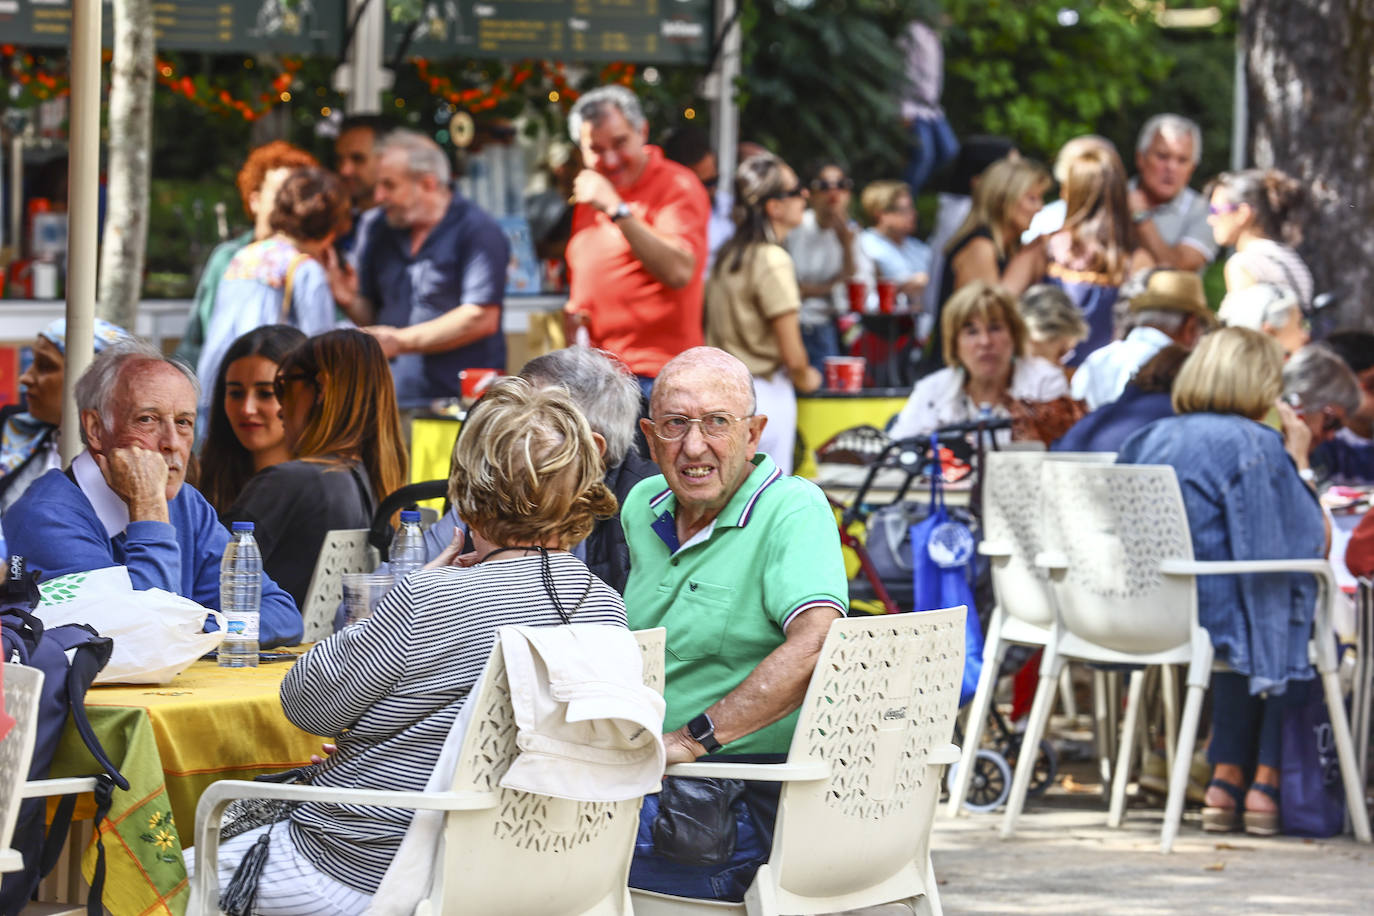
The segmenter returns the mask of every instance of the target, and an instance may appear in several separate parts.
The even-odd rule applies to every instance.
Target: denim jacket
[[[1277,432],[1259,423],[1234,415],[1194,413],[1156,421],[1128,438],[1118,453],[1118,463],[1169,464],[1176,472],[1189,522],[1195,557],[1199,561],[1317,558],[1324,556],[1325,531],[1322,513],[1315,496],[1300,478]],[[1314,615],[1316,584],[1310,575],[1276,573],[1240,576],[1202,576],[1197,579],[1200,622],[1210,635],[1219,661],[1248,676],[1251,693],[1283,693],[1288,679],[1303,680],[1313,677],[1307,651]]]

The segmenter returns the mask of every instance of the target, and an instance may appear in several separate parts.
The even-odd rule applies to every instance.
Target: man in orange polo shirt
[[[582,152],[584,168],[575,179],[572,234],[566,250],[571,292],[566,308],[570,326],[585,326],[592,345],[618,355],[639,378],[645,396],[662,366],[677,354],[703,343],[702,301],[710,202],[702,183],[691,170],[667,160],[658,147],[647,144],[648,125],[635,94],[620,85],[606,85],[583,95],[569,114],[569,130]]]

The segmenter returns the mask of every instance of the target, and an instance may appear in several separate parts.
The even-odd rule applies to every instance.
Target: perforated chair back
[[[1190,578],[1162,576],[1159,564],[1166,559],[1194,560],[1186,513],[1174,470],[1170,466],[1128,465],[1049,461],[1042,468],[1045,550],[1064,554],[1069,568],[1053,583],[1061,618],[1066,631],[1088,642],[1117,651],[1138,654],[1162,652],[1188,644],[1197,621],[1196,587]]]
[[[432,912],[453,913],[627,914],[632,912],[627,884],[641,800],[596,803],[565,800],[503,788],[498,785],[517,754],[515,723],[504,659],[498,645],[492,652],[462,745],[452,790],[497,792],[500,800],[493,808],[448,813],[444,828],[444,850],[437,877],[444,882],[435,895],[441,900]],[[635,632],[644,659],[644,683],[660,693],[664,685],[664,628]]]
[[[833,623],[816,664],[789,751],[789,760],[822,760],[830,767],[830,778],[783,784],[770,865],[779,912],[823,912],[924,896],[932,892],[928,853],[931,822],[938,798],[940,767],[928,765],[931,750],[951,742],[963,668],[965,611],[963,607],[925,612],[842,619]]]
[[[0,873],[23,870],[24,865],[22,855],[11,847],[21,801],[21,790],[28,777],[36,738],[39,703],[44,674],[40,669],[14,664],[4,664],[4,696],[5,710],[16,721],[0,743]]]
[[[342,576],[346,573],[371,572],[378,564],[377,553],[368,543],[368,529],[340,529],[327,532],[313,572],[302,611],[303,619],[303,643],[317,642],[333,634],[335,616],[342,598]]]

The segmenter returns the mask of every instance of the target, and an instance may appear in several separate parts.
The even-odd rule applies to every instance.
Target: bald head
[[[671,389],[687,389],[697,394],[713,394],[731,399],[731,409],[739,411],[738,416],[752,415],[757,407],[752,374],[739,359],[718,348],[702,346],[689,349],[666,363],[654,382],[650,399],[650,415],[657,415],[663,395]]]

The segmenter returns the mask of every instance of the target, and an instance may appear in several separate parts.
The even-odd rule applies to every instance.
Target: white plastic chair
[[[1172,467],[1047,461],[1042,470],[1045,549],[1036,564],[1050,571],[1056,615],[1024,741],[1031,747],[1043,734],[1058,672],[1066,659],[1133,665],[1187,664],[1187,693],[1171,775],[1161,838],[1161,852],[1170,852],[1179,827],[1203,695],[1209,684],[1214,654],[1208,633],[1198,624],[1196,575],[1296,571],[1316,576],[1320,589],[1314,628],[1317,634],[1329,634],[1334,585],[1327,561],[1310,559],[1222,562],[1195,562],[1185,509]],[[1324,685],[1356,836],[1363,842],[1371,841],[1361,785],[1355,771],[1352,740],[1339,693],[1332,640],[1314,639],[1318,668]],[[1108,825],[1119,826],[1123,817],[1126,783],[1144,672],[1133,672],[1122,742],[1113,781]],[[1001,835],[1010,837],[1024,802],[1032,758],[1023,755],[1016,768]]]
[[[317,642],[333,634],[335,617],[342,598],[342,576],[346,573],[370,572],[377,567],[379,560],[377,551],[368,544],[368,529],[337,529],[327,533],[314,569],[303,607],[303,643]]]
[[[779,781],[783,783],[770,859],[758,872],[742,903],[687,898],[631,889],[637,916],[720,912],[756,915],[827,913],[902,901],[924,915],[942,912],[928,847],[942,766],[956,761],[959,749],[950,744],[962,676],[965,608],[943,610],[837,620],[832,624],[805,697],[786,764],[695,763],[669,767],[668,775]]]
[[[237,798],[263,798],[446,811],[441,854],[428,896],[415,911],[418,916],[453,913],[623,916],[632,912],[626,884],[638,825],[640,799],[611,803],[577,802],[500,788],[498,784],[517,754],[515,723],[499,640],[489,658],[480,693],[469,700],[476,705],[463,740],[451,791],[446,792],[357,790],[239,781],[217,781],[204,792],[196,807],[195,880],[202,913],[217,913],[219,829],[226,805]],[[665,630],[658,629],[635,632],[644,657],[644,684],[663,691]]]
[[[947,812],[951,817],[961,814],[997,683],[999,670],[1011,645],[1044,647],[1054,620],[1048,575],[1034,565],[1034,557],[1042,550],[1041,519],[1041,469],[1046,460],[1111,462],[1115,453],[1047,452],[1043,450],[987,451],[983,473],[983,538],[978,551],[991,559],[991,577],[996,600],[985,638],[983,663],[977,688],[968,710],[961,759],[951,787]],[[1025,744],[1021,746],[1038,750],[1038,744]],[[1067,703],[1071,690],[1065,690]]]
[[[4,665],[4,690],[5,708],[16,722],[0,743],[0,873],[21,871],[25,868],[22,854],[10,847],[22,800],[26,799],[93,791],[97,781],[90,777],[35,780],[27,781],[36,739],[39,704],[44,675],[40,669],[9,663]],[[85,907],[45,904],[28,904],[22,912],[55,916],[84,913]]]

